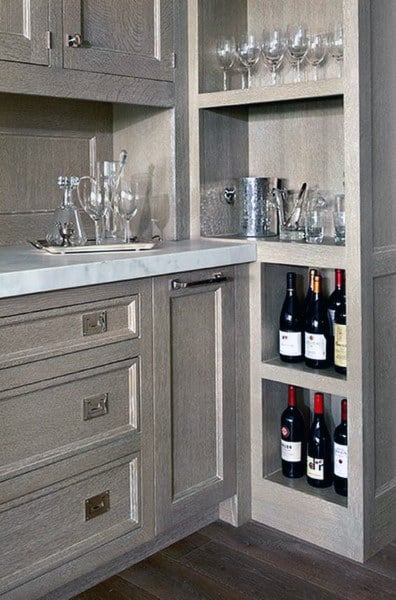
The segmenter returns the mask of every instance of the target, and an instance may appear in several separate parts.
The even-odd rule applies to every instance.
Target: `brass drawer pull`
[[[186,289],[187,288],[206,285],[222,283],[232,279],[226,276],[225,276],[220,272],[214,273],[212,277],[207,279],[191,281],[184,282],[178,279],[172,280],[171,284],[171,288],[174,290]]]
[[[100,312],[92,313],[83,315],[82,317],[83,335],[86,336],[94,335],[103,333],[107,331],[107,311],[102,311]]]
[[[84,399],[83,402],[83,415],[84,421],[90,420],[94,418],[106,415],[108,412],[108,394],[106,393],[104,394]]]
[[[107,512],[110,508],[110,494],[109,490],[92,497],[85,500],[85,519],[86,521],[90,520]]]

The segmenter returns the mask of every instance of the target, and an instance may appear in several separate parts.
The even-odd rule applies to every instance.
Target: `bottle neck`
[[[344,423],[348,422],[347,421],[347,401],[345,398],[341,403],[341,421]]]
[[[295,407],[296,405],[296,390],[294,386],[289,386],[288,391],[288,406],[291,407]]]
[[[322,284],[321,286],[322,281],[321,280],[321,276],[317,275],[316,275],[314,279],[314,283],[313,292],[315,296],[315,298],[319,298],[321,295],[321,290]]]
[[[319,393],[315,393],[314,400],[314,416],[317,417],[323,417],[324,409],[324,399],[323,394]]]
[[[343,286],[344,282],[343,271],[340,269],[336,269],[335,272],[335,285],[336,289],[341,290]]]
[[[70,188],[66,188],[64,189],[63,202],[63,206],[68,207],[70,207],[72,204],[72,189]]]

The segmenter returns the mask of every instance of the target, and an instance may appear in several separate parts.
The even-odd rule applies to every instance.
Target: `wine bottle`
[[[344,286],[341,304],[336,308],[335,317],[334,353],[334,367],[337,372],[347,375],[347,337],[346,314],[346,305],[345,288]]]
[[[286,294],[281,311],[279,323],[279,351],[281,360],[290,363],[298,362],[303,360],[302,342],[303,334],[303,326],[300,303],[297,296],[296,287],[296,273],[292,272],[287,272],[287,287]]]
[[[281,416],[281,448],[282,472],[285,477],[294,478],[303,477],[305,468],[304,453],[304,420],[302,414],[296,405],[296,389],[293,385],[288,387],[288,406],[283,412]]]
[[[341,305],[344,294],[344,275],[343,270],[339,269],[335,269],[335,287],[328,300],[328,310],[330,321],[332,325],[332,334],[334,337],[335,327],[335,315],[337,307]]]
[[[304,315],[306,315],[310,301],[312,300],[314,293],[313,294],[314,282],[314,277],[319,274],[317,270],[315,269],[310,269],[309,272],[309,283],[307,293],[304,302]]]
[[[305,320],[305,342],[304,347],[305,361],[306,365],[312,368],[325,368],[329,366],[330,362],[330,346],[331,338],[330,325],[327,312],[327,307],[321,291],[322,278],[319,274],[314,277],[314,294],[308,308]]]
[[[333,455],[334,461],[334,488],[337,493],[344,496],[347,496],[348,490],[348,456],[347,433],[347,400],[343,399],[341,402],[341,423],[335,428],[334,435],[334,451]]]
[[[307,448],[307,482],[312,486],[321,488],[330,486],[332,483],[332,463],[331,440],[324,418],[324,399],[322,393],[315,393],[314,400],[314,418],[310,429]]]

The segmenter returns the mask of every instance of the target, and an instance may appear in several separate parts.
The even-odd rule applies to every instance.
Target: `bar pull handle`
[[[217,284],[228,281],[232,279],[219,272],[214,273],[212,277],[206,279],[191,281],[182,281],[178,279],[172,280],[171,285],[172,290],[179,290],[194,287],[208,285],[213,284]]]

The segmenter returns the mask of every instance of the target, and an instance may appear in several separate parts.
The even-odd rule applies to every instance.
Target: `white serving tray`
[[[74,254],[83,253],[97,253],[118,252],[151,250],[157,245],[156,242],[136,242],[98,245],[92,244],[88,244],[84,246],[49,246],[45,240],[28,241],[38,250],[47,252],[54,255]]]

